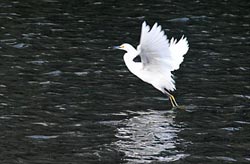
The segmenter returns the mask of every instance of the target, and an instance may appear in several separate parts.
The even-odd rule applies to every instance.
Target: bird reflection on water
[[[147,110],[147,111],[136,113],[140,114],[131,118],[123,121],[121,126],[117,130],[116,137],[120,139],[117,142],[113,143],[120,151],[125,153],[125,160],[133,162],[140,162],[144,163],[149,162],[153,160],[162,161],[175,161],[188,155],[176,150],[176,145],[180,143],[181,140],[178,137],[178,133],[182,130],[179,126],[175,124],[174,120],[175,116],[173,111],[165,111]]]

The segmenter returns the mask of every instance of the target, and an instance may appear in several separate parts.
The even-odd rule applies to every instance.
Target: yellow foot
[[[178,106],[178,105],[175,100],[174,96],[170,94],[169,97],[171,103],[173,108],[177,108]]]
[[[187,108],[183,105],[178,105],[180,106],[174,107],[180,110],[185,110]]]
[[[181,106],[178,105],[173,95],[170,94],[169,97],[170,101],[172,105],[172,109],[178,109],[185,110],[185,106],[181,105]]]

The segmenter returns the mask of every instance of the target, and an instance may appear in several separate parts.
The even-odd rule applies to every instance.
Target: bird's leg
[[[169,99],[172,105],[172,107],[175,107],[175,104],[174,104],[172,99],[170,95],[169,98]]]
[[[176,101],[173,95],[172,95],[166,91],[167,96],[168,96],[173,108],[175,108],[179,106]]]
[[[173,95],[170,95],[170,97],[172,105],[174,104],[173,108],[174,107],[178,107],[179,106],[176,101]]]

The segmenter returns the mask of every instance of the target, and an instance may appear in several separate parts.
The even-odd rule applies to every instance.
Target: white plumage
[[[159,26],[156,22],[151,29],[145,22],[143,22],[141,32],[140,44],[138,45],[136,49],[128,43],[125,43],[120,46],[116,46],[115,48],[120,49],[127,51],[124,56],[124,60],[126,65],[131,72],[144,81],[154,86],[155,88],[168,95],[173,107],[178,106],[174,98],[168,91],[175,91],[175,83],[173,79],[172,71],[179,69],[180,64],[183,62],[184,56],[187,52],[189,48],[188,42],[184,35],[177,43],[177,40],[173,38],[169,41],[163,31],[160,25]],[[139,54],[142,62],[135,62],[134,60]]]

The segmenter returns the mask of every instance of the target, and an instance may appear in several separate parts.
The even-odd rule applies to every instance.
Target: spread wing
[[[149,26],[144,22],[143,21],[141,33],[140,43],[137,48],[143,64],[143,68],[147,70],[153,71],[159,71],[163,73],[166,71],[169,73],[171,71],[179,69],[179,66],[182,62],[184,58],[183,56],[187,53],[188,49],[188,44],[187,40],[184,36],[178,41],[172,38],[170,42],[169,41],[164,33],[164,32],[161,27],[161,26],[156,23],[153,26],[151,30]]]

